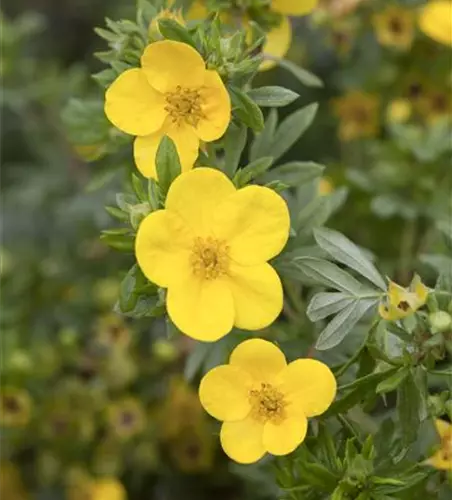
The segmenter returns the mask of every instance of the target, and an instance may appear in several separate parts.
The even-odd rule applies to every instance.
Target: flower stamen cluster
[[[263,423],[270,421],[276,424],[282,423],[286,417],[285,407],[287,406],[287,403],[284,399],[284,395],[277,389],[269,383],[261,383],[260,389],[250,389],[249,397],[251,408],[251,416],[253,419]]]
[[[191,263],[194,275],[207,280],[212,280],[227,274],[229,267],[229,247],[225,241],[210,237],[204,238],[199,237],[195,238],[191,258]]]
[[[171,118],[173,123],[179,125],[184,122],[191,126],[196,127],[201,119],[205,119],[206,117],[202,109],[203,100],[200,92],[195,89],[184,88],[178,84],[175,91],[166,93],[165,98],[167,103],[164,109],[168,113]]]

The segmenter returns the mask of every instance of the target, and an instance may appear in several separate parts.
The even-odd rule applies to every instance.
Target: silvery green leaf
[[[339,232],[324,228],[318,228],[314,230],[314,236],[319,246],[327,252],[337,261],[351,268],[369,280],[369,281],[383,290],[387,289],[386,283],[372,263],[365,256],[355,244]]]
[[[262,107],[280,107],[285,106],[291,103],[299,97],[299,94],[289,89],[278,86],[266,86],[258,88],[252,89],[247,93],[254,101],[258,105]]]
[[[322,292],[315,295],[310,302],[307,311],[308,318],[313,322],[323,319],[331,315],[339,312],[355,300],[355,298],[343,292]]]
[[[294,161],[275,167],[265,175],[265,181],[280,180],[290,186],[298,186],[321,176],[325,168],[324,166],[313,162],[302,162]]]
[[[278,116],[276,110],[272,109],[268,115],[265,123],[264,128],[261,132],[256,134],[255,138],[251,145],[250,150],[250,161],[253,161],[261,157],[267,156],[270,154],[274,136],[278,120]]]

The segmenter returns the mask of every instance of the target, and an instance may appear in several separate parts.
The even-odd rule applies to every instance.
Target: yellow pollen
[[[169,92],[165,93],[166,103],[165,109],[172,119],[173,122],[179,125],[184,121],[190,125],[196,127],[200,119],[205,117],[202,108],[203,99],[199,91],[178,86],[174,92]]]
[[[211,237],[203,238],[199,237],[195,238],[191,256],[191,263],[194,274],[197,276],[207,280],[211,280],[227,274],[229,267],[229,247],[224,240],[219,240]]]
[[[287,404],[282,393],[270,384],[266,383],[261,383],[261,388],[250,390],[249,394],[249,398],[251,405],[251,417],[256,420],[264,423],[268,421],[278,424],[284,420],[286,416],[285,408]]]

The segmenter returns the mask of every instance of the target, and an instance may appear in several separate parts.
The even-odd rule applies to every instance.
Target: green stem
[[[349,420],[343,415],[339,414],[338,413],[337,418],[345,429],[357,440],[357,442],[361,445],[363,444],[361,439],[353,426]]]

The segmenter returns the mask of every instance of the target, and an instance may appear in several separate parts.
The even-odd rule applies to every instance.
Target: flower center
[[[221,240],[210,237],[204,238],[197,237],[195,238],[191,256],[191,263],[193,271],[195,275],[204,279],[209,280],[215,279],[227,273],[229,266],[229,247],[224,240]]]
[[[262,422],[272,421],[274,423],[279,423],[283,421],[286,415],[285,408],[287,404],[282,393],[270,384],[266,383],[261,383],[261,388],[250,390],[249,394],[249,398],[251,405],[251,415],[253,419]]]
[[[10,413],[17,413],[21,410],[21,406],[19,401],[16,397],[12,396],[4,396],[3,400],[3,404],[6,410]]]
[[[403,23],[400,18],[396,17],[394,17],[390,19],[389,24],[390,30],[395,34],[401,34],[403,31],[403,27],[404,29]]]
[[[188,124],[195,127],[198,124],[199,120],[205,116],[202,110],[202,104],[203,100],[199,90],[190,89],[177,86],[175,92],[169,92],[165,93],[166,103],[165,109],[171,117],[173,122],[179,125],[184,121]]]

